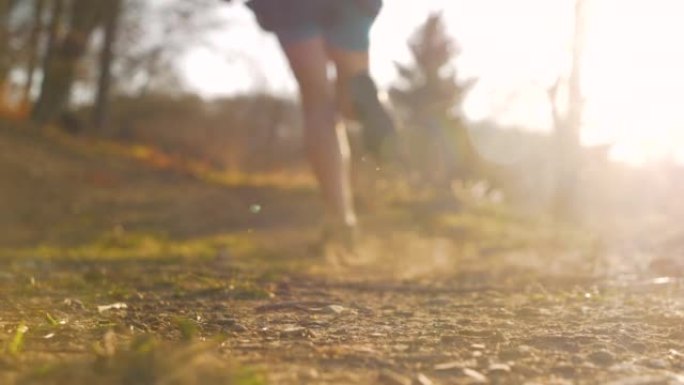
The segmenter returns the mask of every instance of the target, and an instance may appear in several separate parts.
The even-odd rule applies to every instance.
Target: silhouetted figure
[[[376,86],[369,74],[369,31],[382,6],[382,0],[251,0],[247,4],[254,12],[261,27],[276,34],[286,55],[299,86],[304,120],[304,135],[306,152],[323,194],[327,209],[326,234],[346,242],[353,238],[357,225],[350,181],[350,153],[346,131],[341,117],[358,120],[363,127],[363,135],[366,149],[378,157],[382,156],[388,144],[395,135],[394,123],[378,99]],[[328,75],[328,65],[332,62],[336,69],[336,79],[331,80]]]

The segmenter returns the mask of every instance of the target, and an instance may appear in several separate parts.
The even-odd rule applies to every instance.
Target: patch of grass
[[[266,289],[251,282],[245,281],[240,282],[229,285],[229,293],[231,298],[239,300],[254,300],[267,299],[272,297],[274,295]]]
[[[226,281],[210,278],[212,277],[198,278],[193,275],[185,275],[177,280],[174,285],[176,295],[180,297],[199,295],[205,296],[217,294],[237,300],[257,300],[270,298],[274,295],[262,285],[254,281],[249,277],[243,277],[239,279],[232,278]]]
[[[54,327],[59,326],[59,321],[52,316],[49,312],[46,312],[45,315],[46,322],[51,326]]]
[[[595,246],[595,238],[579,227],[557,225],[543,218],[525,217],[510,211],[502,210],[494,210],[489,212],[469,211],[460,213],[437,216],[433,221],[433,226],[440,232],[458,239],[463,242],[475,245],[480,250],[494,250],[539,249],[539,248],[560,250],[564,249],[583,250],[588,251]]]
[[[162,234],[120,231],[114,230],[104,234],[92,243],[71,247],[40,246],[27,248],[0,249],[0,259],[27,259],[39,257],[44,259],[90,261],[147,259],[158,260],[174,260],[186,258],[198,259],[215,257],[220,250],[229,249],[232,255],[245,255],[255,250],[255,245],[249,237],[238,234],[232,234],[218,235],[213,237],[184,240],[172,240]]]
[[[22,322],[16,329],[12,338],[6,348],[6,352],[12,356],[18,356],[23,348],[24,344],[24,339],[25,335],[28,331],[28,327]]]
[[[181,340],[187,342],[193,341],[199,332],[197,325],[197,323],[192,320],[187,318],[179,317],[174,322],[180,332],[181,336]]]
[[[85,156],[96,157],[108,156],[117,158],[130,159],[155,169],[170,170],[189,175],[199,180],[209,183],[228,186],[274,187],[286,190],[313,190],[316,185],[314,178],[307,172],[255,173],[225,171],[212,166],[206,162],[188,157],[166,152],[160,148],[138,143],[127,143],[98,138],[88,138],[69,135],[55,127],[49,127],[44,130],[45,137],[71,151]]]
[[[105,337],[107,347],[101,347],[95,357],[36,366],[35,370],[20,377],[14,385],[62,385],[85,384],[112,385],[151,385],[158,384],[181,385],[261,385],[265,383],[262,375],[255,370],[238,365],[228,358],[219,356],[215,345],[202,343],[189,343],[175,344],[163,343],[150,336],[145,335],[134,339],[125,349],[115,350],[112,339]]]

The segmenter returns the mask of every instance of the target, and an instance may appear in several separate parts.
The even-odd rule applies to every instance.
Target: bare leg
[[[396,130],[392,119],[378,98],[376,85],[369,75],[369,56],[367,51],[356,51],[330,47],[329,54],[335,63],[337,71],[337,94],[339,109],[344,112],[345,117],[359,121],[364,128],[362,132],[366,149],[378,159],[383,162],[392,159],[396,161]]]
[[[304,135],[306,152],[323,194],[329,214],[334,221],[353,227],[356,223],[350,181],[350,157],[346,134],[343,127],[338,124],[338,117],[333,88],[327,74],[328,59],[324,40],[320,38],[313,38],[308,40],[286,45],[283,47],[293,72],[299,84],[304,118]]]
[[[369,56],[368,52],[362,51],[349,51],[333,47],[329,47],[328,52],[335,64],[337,74],[336,85],[336,94],[338,107],[345,117],[352,120],[357,118],[349,92],[349,84],[351,79],[358,75],[369,72]]]

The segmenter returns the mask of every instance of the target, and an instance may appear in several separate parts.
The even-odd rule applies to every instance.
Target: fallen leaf
[[[486,383],[487,381],[487,377],[483,375],[483,374],[473,369],[468,368],[464,368],[466,369],[463,369],[463,374],[468,377],[472,379],[475,383]]]
[[[429,378],[423,374],[421,373],[420,373],[416,376],[416,380],[417,384],[422,385],[434,385],[434,382]]]
[[[110,310],[116,310],[127,309],[127,304],[119,302],[117,303],[106,305],[101,305],[97,307],[98,312],[101,313]]]
[[[410,378],[407,377],[389,370],[382,370],[379,375],[378,379],[380,383],[387,385],[411,385],[412,382]]]

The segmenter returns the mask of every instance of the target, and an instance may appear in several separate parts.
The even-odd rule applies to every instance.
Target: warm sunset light
[[[549,130],[551,125],[546,89],[559,76],[567,76],[570,58],[574,10],[571,0],[434,0],[426,1],[386,0],[386,5],[373,32],[373,70],[386,86],[395,81],[394,62],[409,60],[405,41],[431,10],[443,11],[450,31],[460,44],[462,54],[456,64],[464,78],[478,78],[479,82],[465,104],[465,113],[473,120],[493,119],[507,125],[521,126],[534,130]],[[684,3],[676,0],[590,0],[588,4],[583,79],[586,110],[582,136],[586,145],[611,144],[613,158],[636,165],[681,155],[684,151],[684,117],[678,110],[684,99],[684,47],[677,38],[684,35],[684,26],[678,17],[684,13]],[[226,48],[226,52],[197,51],[185,59],[186,75],[191,85],[207,96],[229,94],[254,87],[265,87],[293,92],[294,86],[274,39],[258,31],[247,11],[241,5],[225,10],[225,18],[240,21],[215,37],[215,43]],[[247,44],[259,44],[264,49],[246,59],[227,60],[229,53]]]
[[[684,59],[684,0],[0,0],[0,385],[684,385]]]

